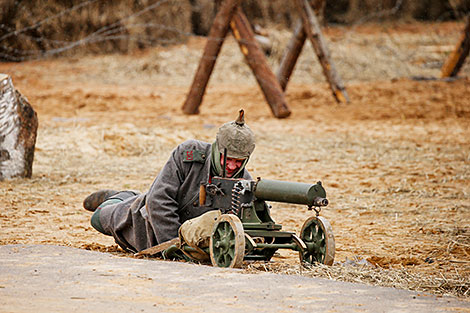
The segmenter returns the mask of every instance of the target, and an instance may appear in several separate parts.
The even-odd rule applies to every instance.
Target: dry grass
[[[110,1],[88,0],[77,4],[72,1],[44,0],[31,2],[7,1],[1,4],[0,23],[0,59],[8,61],[20,61],[60,55],[78,55],[82,54],[128,52],[156,45],[174,44],[185,41],[191,30],[191,6],[189,2],[176,0],[140,1],[128,0]]]
[[[457,273],[436,276],[424,275],[408,271],[406,268],[396,269],[385,269],[368,265],[346,265],[336,264],[332,266],[326,266],[322,264],[318,264],[306,266],[290,266],[286,264],[278,263],[253,263],[246,266],[245,272],[249,273],[270,272],[279,274],[294,275],[300,275],[310,277],[318,277],[353,283],[364,283],[375,286],[390,287],[415,291],[420,292],[426,292],[441,295],[448,295],[470,299],[470,282],[467,277],[462,276]]]

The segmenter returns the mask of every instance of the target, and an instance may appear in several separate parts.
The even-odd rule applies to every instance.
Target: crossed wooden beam
[[[464,63],[466,58],[469,54],[470,50],[470,13],[466,18],[466,25],[463,30],[460,40],[457,44],[453,52],[449,56],[441,69],[441,78],[455,77],[458,73],[462,67]]]
[[[230,28],[249,66],[254,74],[269,105],[274,116],[278,118],[284,118],[289,116],[291,112],[286,102],[284,92],[299,56],[307,38],[311,41],[313,47],[322,66],[324,75],[328,81],[334,97],[337,102],[349,102],[348,95],[331,59],[318,21],[313,10],[307,0],[294,0],[301,16],[295,27],[294,34],[282,59],[277,76],[272,72],[268,65],[264,54],[255,39],[254,32],[246,16],[240,6],[241,0],[224,0],[221,5],[210,30],[207,42],[190,90],[183,106],[184,114],[197,114],[205,92],[208,82],[224,40]]]

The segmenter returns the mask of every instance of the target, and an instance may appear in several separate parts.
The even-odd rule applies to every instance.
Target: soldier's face
[[[233,176],[241,167],[242,166],[245,159],[239,159],[227,157],[226,162],[226,174],[229,178]],[[221,160],[220,160],[222,168],[224,161],[223,154],[221,154]]]

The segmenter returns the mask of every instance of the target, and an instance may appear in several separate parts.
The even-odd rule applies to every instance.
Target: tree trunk
[[[14,87],[11,79],[8,75],[0,74],[0,180],[9,179],[16,177],[23,177],[30,178],[32,175],[32,168],[38,123],[36,112],[28,102]]]

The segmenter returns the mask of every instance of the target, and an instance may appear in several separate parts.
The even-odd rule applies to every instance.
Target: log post
[[[349,102],[348,96],[344,86],[337,72],[334,64],[331,60],[329,52],[324,38],[321,32],[319,23],[314,13],[307,0],[295,0],[304,26],[304,30],[312,45],[322,66],[324,74],[328,81],[333,94],[337,102]]]
[[[247,18],[240,7],[238,7],[234,15],[230,24],[232,31],[247,62],[254,74],[275,117],[280,118],[288,117],[291,113],[286,102],[283,91],[276,77],[269,67],[266,60],[263,52],[259,46],[256,40],[252,29]]]
[[[281,61],[276,75],[279,82],[283,91],[285,91],[289,80],[292,74],[299,56],[305,43],[306,39],[306,35],[303,26],[302,20],[300,18],[296,24],[294,30],[294,35],[290,40],[285,51]]]
[[[465,60],[468,55],[470,51],[470,15],[468,15],[466,25],[463,32],[460,40],[456,46],[454,50],[447,59],[443,66],[441,70],[441,77],[443,78],[450,77],[454,77],[458,75],[458,73],[463,65]]]
[[[301,17],[296,22],[294,28],[294,32],[293,36],[290,40],[284,53],[282,58],[276,75],[281,86],[284,92],[286,89],[289,81],[306,40],[306,36]],[[323,0],[315,0],[311,2],[315,13],[319,14],[322,19],[324,14],[325,1]]]
[[[215,65],[216,60],[221,48],[229,28],[229,24],[236,8],[240,4],[241,0],[226,0],[222,3],[211,27],[206,45],[191,87],[183,107],[183,112],[187,114],[197,114],[201,103],[211,74]]]
[[[11,79],[8,75],[0,74],[0,180],[9,179],[16,177],[23,177],[30,178],[32,175],[32,168],[38,123],[37,117],[36,113],[28,102],[14,87]]]

